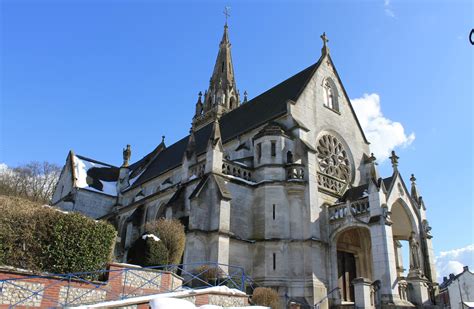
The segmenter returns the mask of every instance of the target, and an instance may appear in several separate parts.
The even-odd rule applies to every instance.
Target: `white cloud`
[[[395,15],[393,10],[391,6],[391,1],[389,0],[384,0],[384,10],[386,15],[392,18],[395,18]]]
[[[379,161],[383,161],[389,157],[391,151],[397,147],[405,147],[411,144],[415,138],[414,132],[406,136],[404,128],[401,123],[393,121],[384,117],[381,110],[380,103],[380,96],[375,93],[370,94],[364,94],[362,98],[351,99],[351,101],[363,130],[369,142],[371,143],[370,148]]]
[[[442,251],[436,258],[436,266],[438,274],[438,281],[441,282],[443,277],[448,276],[452,273],[456,275],[463,271],[463,266],[469,266],[471,270],[474,268],[474,243],[463,248],[455,249],[448,251]]]

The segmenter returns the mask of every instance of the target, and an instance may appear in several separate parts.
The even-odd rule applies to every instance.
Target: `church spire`
[[[205,99],[204,108],[205,111],[209,110],[218,105],[223,106],[223,112],[237,108],[239,101],[239,97],[235,82],[231,51],[231,44],[229,38],[227,22],[224,27],[224,32],[219,47],[219,49],[212,76],[211,77],[208,91]]]
[[[229,32],[227,22],[227,18],[229,15],[227,7],[224,12],[226,16],[226,22],[224,26],[224,30],[221,41],[220,41],[218,53],[213,72],[209,83],[209,87],[204,96],[204,101],[201,115],[196,114],[193,124],[193,128],[200,127],[206,124],[221,116],[223,114],[238,107],[240,103],[239,93],[237,89],[234,75],[234,71],[231,53],[231,44],[229,38]]]

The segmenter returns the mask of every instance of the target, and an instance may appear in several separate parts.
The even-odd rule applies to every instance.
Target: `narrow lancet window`
[[[332,109],[334,109],[334,100],[333,91],[329,81],[326,80],[325,84],[324,85],[324,92],[325,96],[324,105]]]

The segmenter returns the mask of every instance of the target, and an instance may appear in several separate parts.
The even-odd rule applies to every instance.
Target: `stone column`
[[[392,228],[390,225],[386,224],[385,218],[381,215],[380,216],[372,217],[371,222],[370,230],[372,246],[372,258],[373,280],[380,280],[381,285],[380,290],[381,299],[382,303],[395,303],[399,302],[397,276],[396,261],[393,243]]]
[[[222,264],[229,264],[229,250],[230,240],[229,236],[230,224],[230,201],[226,200],[220,200],[218,207],[219,207],[219,214],[218,232],[212,236],[211,241],[212,245],[210,257],[210,260]],[[222,265],[218,267],[220,267],[224,272],[228,273],[228,267]]]
[[[372,286],[371,285],[371,281],[366,278],[360,277],[353,280],[352,283],[354,285],[355,303],[355,308],[374,308],[374,306],[371,293]]]

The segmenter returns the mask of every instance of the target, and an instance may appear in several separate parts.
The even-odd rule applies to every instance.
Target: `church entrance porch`
[[[372,275],[372,254],[370,233],[368,229],[364,227],[349,227],[336,234],[331,251],[332,259],[337,262],[332,264],[333,276],[333,286],[339,288],[339,293],[335,293],[333,300],[333,305],[348,305],[355,304],[358,296],[355,292],[354,281],[357,278],[365,278],[365,281],[371,281]]]
[[[341,251],[337,252],[338,261],[338,287],[340,288],[341,298],[342,302],[354,302],[354,287],[351,283],[356,277],[356,268],[355,257],[353,253]]]

